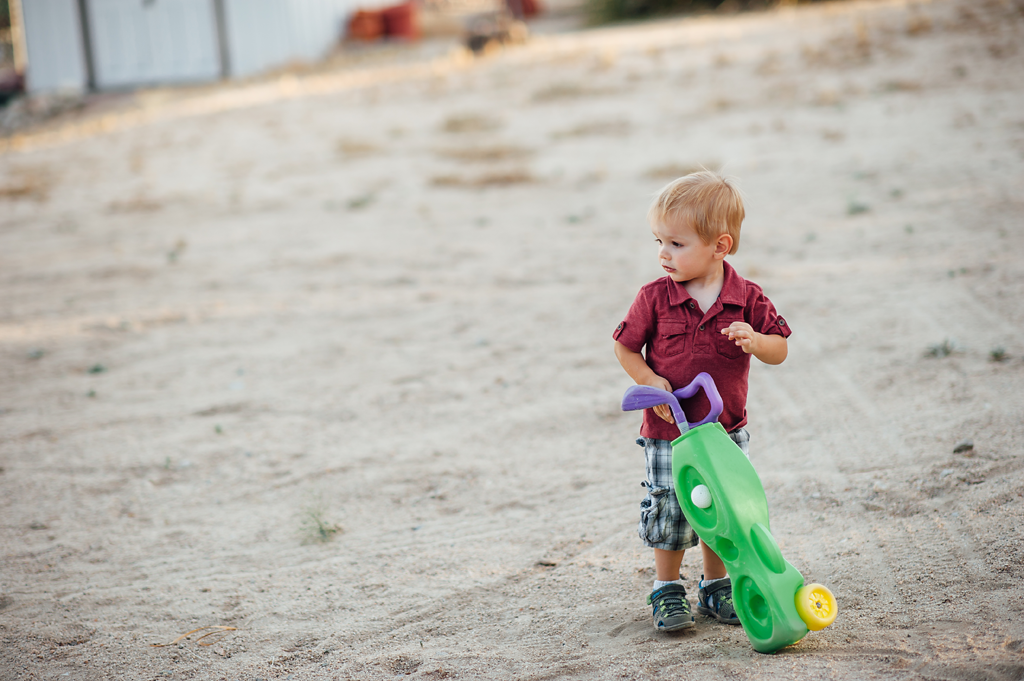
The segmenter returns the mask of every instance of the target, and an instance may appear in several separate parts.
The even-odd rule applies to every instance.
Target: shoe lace
[[[657,606],[659,611],[668,615],[675,614],[680,612],[684,613],[688,612],[688,604],[684,599],[681,594],[675,593],[661,595],[657,600]]]
[[[723,605],[734,606],[733,597],[731,590],[725,595],[719,596],[717,593],[715,594],[708,593],[706,597],[709,605],[716,612],[720,612]]]

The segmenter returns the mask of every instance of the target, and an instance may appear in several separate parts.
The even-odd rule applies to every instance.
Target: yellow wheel
[[[819,584],[811,584],[800,587],[795,598],[795,604],[797,612],[810,631],[817,631],[821,630],[832,624],[838,613],[837,601],[829,589]]]

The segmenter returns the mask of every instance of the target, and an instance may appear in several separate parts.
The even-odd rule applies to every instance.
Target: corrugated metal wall
[[[82,29],[79,20],[77,0],[21,0],[21,11],[28,62],[26,70],[26,86],[31,91],[84,91],[89,83]]]
[[[155,83],[197,82],[217,79],[221,74],[216,21],[212,0],[90,0],[86,3],[95,85],[99,90]]]
[[[324,57],[341,37],[348,15],[358,6],[382,4],[384,0],[373,1],[347,0],[224,0],[225,18],[225,33],[227,37],[230,69],[230,75],[244,77],[299,59],[310,61]]]
[[[35,92],[62,89],[87,89],[90,75],[86,49],[91,58],[92,86],[102,90],[151,84],[215,80],[223,75],[243,78],[296,60],[313,61],[326,56],[341,37],[349,14],[357,8],[387,5],[397,0],[22,0],[28,57],[28,87]],[[80,5],[84,10],[87,40],[80,19]],[[218,27],[218,4],[222,13]]]

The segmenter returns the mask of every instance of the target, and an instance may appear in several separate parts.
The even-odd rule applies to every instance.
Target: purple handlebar
[[[703,371],[686,387],[670,392],[649,386],[637,385],[628,388],[622,400],[622,410],[627,411],[644,409],[665,404],[670,406],[677,425],[682,433],[691,428],[717,421],[723,410],[723,402],[712,377]],[[688,422],[678,400],[694,396],[700,388],[704,389],[710,403],[710,410],[703,420],[694,424]]]
[[[688,398],[694,396],[703,387],[710,404],[710,408],[706,417],[699,422],[689,427],[694,427],[717,421],[724,408],[723,402],[712,377],[707,372],[701,372],[688,386],[674,391],[673,395],[680,399]]]
[[[680,425],[680,429],[684,431],[683,424],[687,423],[678,399],[670,392],[654,387],[642,385],[634,385],[627,389],[622,401],[622,410],[627,411],[645,409],[666,404],[670,406],[676,423]]]

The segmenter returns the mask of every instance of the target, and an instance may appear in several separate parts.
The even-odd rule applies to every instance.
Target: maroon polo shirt
[[[656,374],[668,380],[674,390],[687,386],[700,372],[707,372],[713,378],[724,403],[724,410],[718,421],[730,432],[747,424],[746,407],[750,356],[720,331],[736,321],[745,321],[758,333],[790,337],[791,329],[758,285],[742,278],[728,263],[724,263],[724,281],[722,291],[710,310],[704,313],[682,285],[665,276],[642,287],[624,319],[613,333],[613,338],[634,352],[644,351],[646,362]],[[672,441],[680,435],[678,427],[663,420],[650,409],[645,409],[641,436]],[[694,397],[681,401],[689,423],[700,421],[709,412],[709,403],[702,389]]]

